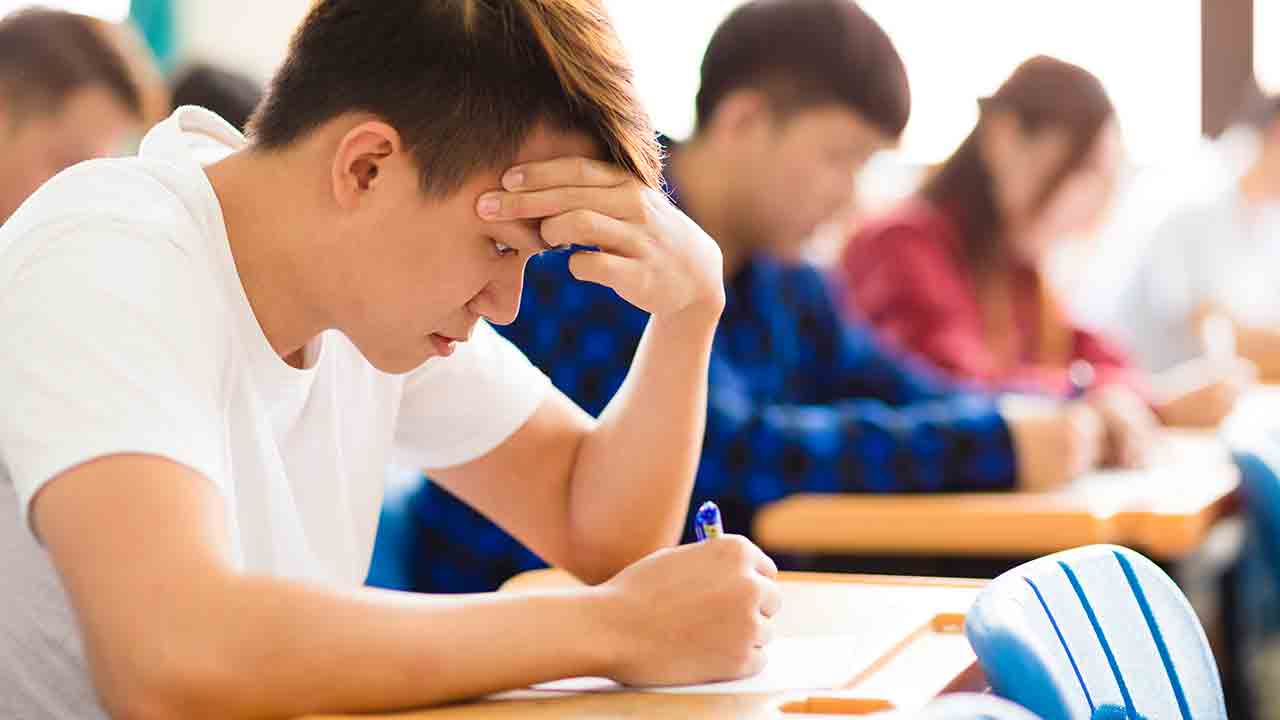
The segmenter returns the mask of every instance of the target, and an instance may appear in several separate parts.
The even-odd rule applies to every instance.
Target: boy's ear
[[[336,203],[344,209],[354,209],[371,192],[376,190],[388,159],[401,150],[401,138],[396,130],[384,122],[372,120],[358,124],[340,138],[334,157],[331,170],[332,189]]]
[[[756,89],[744,88],[729,93],[719,103],[712,116],[711,125],[713,132],[727,137],[732,140],[742,139],[770,125],[774,115],[769,99],[763,92]]]

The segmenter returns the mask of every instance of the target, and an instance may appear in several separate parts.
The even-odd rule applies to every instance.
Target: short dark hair
[[[142,103],[140,92],[131,75],[127,62],[111,44],[101,22],[87,16],[47,9],[30,9],[21,11],[0,20],[0,91],[9,107],[14,108],[19,119],[33,113],[56,111],[71,93],[86,87],[103,87],[134,116],[142,117]]]
[[[264,91],[257,81],[246,75],[203,63],[198,63],[187,67],[173,81],[172,100],[173,106],[194,105],[203,107],[215,113],[237,128],[243,130],[249,118],[260,101]]]
[[[563,129],[583,131],[593,137],[613,160],[652,187],[659,185],[660,159],[656,136],[635,95],[632,70],[600,0],[321,0],[292,38],[287,58],[269,85],[268,93],[249,122],[249,137],[258,148],[281,148],[346,111],[364,111],[384,119],[400,133],[419,166],[423,190],[434,195],[456,191],[475,169],[506,167],[536,124],[545,120]]]
[[[910,92],[905,68],[898,52],[881,27],[851,0],[752,0],[733,11],[714,33],[701,65],[701,83],[696,100],[697,125],[704,128],[721,100],[736,89],[753,88],[766,92],[777,110],[787,113],[822,104],[837,103],[857,113],[894,139],[905,129],[910,111]]]

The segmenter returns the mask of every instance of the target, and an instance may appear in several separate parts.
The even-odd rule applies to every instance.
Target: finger
[[[749,677],[757,675],[764,670],[768,662],[768,656],[766,651],[762,648],[752,648],[749,653],[743,668],[741,677]]]
[[[575,210],[542,221],[540,231],[543,241],[554,247],[566,246],[574,244],[595,246],[604,252],[634,259],[643,258],[651,242],[635,225],[589,210]]]
[[[753,641],[753,648],[758,649],[762,649],[768,646],[774,641],[776,633],[775,624],[770,621],[766,620],[758,623]]]
[[[581,209],[588,209],[619,219],[636,219],[640,214],[640,194],[629,187],[562,186],[536,191],[522,192],[493,191],[485,193],[477,200],[476,211],[482,219],[490,221],[502,221],[546,218]]]
[[[754,565],[755,569],[761,574],[770,579],[776,579],[778,575],[778,569],[776,564],[773,559],[757,547],[756,548],[757,557]]]
[[[645,271],[640,261],[604,252],[577,252],[569,259],[569,269],[572,275],[579,280],[608,286],[624,296],[629,295],[629,291],[637,282],[636,277]]]
[[[615,164],[579,156],[567,156],[543,161],[527,163],[510,168],[502,177],[502,186],[509,191],[529,191],[564,186],[579,186],[608,187],[620,185],[634,179],[631,174]]]
[[[770,582],[767,587],[763,590],[760,605],[760,612],[766,618],[773,618],[781,609],[783,600],[781,590],[776,583]]]

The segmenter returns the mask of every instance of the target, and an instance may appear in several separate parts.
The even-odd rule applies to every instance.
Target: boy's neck
[[[732,278],[751,257],[750,243],[735,230],[739,226],[738,216],[732,196],[730,172],[725,169],[729,166],[720,149],[696,135],[688,141],[674,148],[668,163],[667,174],[677,189],[683,211],[718,243],[723,257],[725,278]]]
[[[238,276],[255,317],[274,352],[291,365],[298,366],[303,347],[327,327],[317,308],[306,301],[310,270],[307,266],[307,253],[298,252],[306,244],[317,245],[319,228],[314,226],[314,218],[303,209],[313,205],[303,195],[308,191],[295,181],[299,174],[289,170],[295,161],[284,154],[266,154],[249,150],[238,152],[204,169],[221,207],[230,249]]]

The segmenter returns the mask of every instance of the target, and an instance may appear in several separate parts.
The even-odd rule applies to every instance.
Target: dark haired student
[[[0,717],[255,718],[400,708],[472,696],[565,676],[602,675],[636,685],[740,678],[761,669],[779,599],[771,560],[739,536],[671,550],[685,521],[704,423],[709,350],[724,302],[720,250],[660,194],[654,134],[634,97],[630,70],[602,6],[586,0],[382,0],[325,0],[304,21],[250,126],[249,140],[207,110],[182,109],[148,133],[137,157],[80,164],[49,181],[0,230],[0,512]],[[384,467],[394,458],[420,467],[551,560],[598,586],[524,595],[428,598],[362,588],[377,521]],[[597,420],[580,410],[489,326],[515,319],[526,259],[550,247],[577,241],[602,248],[570,259],[573,276],[609,287],[646,313],[646,330],[623,389]],[[514,222],[493,208],[521,208]]]
[[[34,9],[18,12],[0,21],[0,225],[43,183],[61,170],[83,160],[104,156],[116,151],[127,136],[140,125],[143,112],[142,81],[113,39],[118,29],[90,17],[53,10]]]

